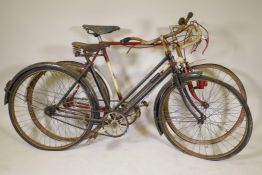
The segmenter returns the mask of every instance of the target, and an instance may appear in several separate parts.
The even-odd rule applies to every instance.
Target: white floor
[[[56,175],[89,174],[100,175],[104,174],[121,175],[135,175],[143,175],[147,174],[156,175],[162,174],[169,175],[180,174],[178,175],[199,174],[236,174],[241,175],[252,174],[256,175],[261,171],[262,159],[261,134],[261,129],[255,128],[252,139],[248,145],[241,153],[230,159],[222,161],[209,161],[189,156],[179,151],[169,143],[164,136],[160,137],[153,123],[152,114],[144,112],[141,119],[131,126],[127,134],[120,138],[107,138],[102,136],[91,143],[86,142],[70,150],[59,152],[51,152],[38,150],[23,141],[14,130],[8,118],[7,110],[2,108],[1,115],[3,113],[0,124],[0,153],[1,157],[0,164],[0,175],[14,175],[18,174],[27,175]]]

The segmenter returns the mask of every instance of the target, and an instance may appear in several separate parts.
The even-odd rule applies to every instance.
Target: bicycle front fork
[[[206,115],[201,112],[195,104],[191,98],[185,85],[183,84],[182,83],[180,75],[178,73],[174,73],[173,76],[173,80],[176,87],[177,87],[183,101],[185,105],[190,112],[197,121],[199,124],[203,124],[205,119],[206,119]],[[196,94],[194,90],[193,84],[190,80],[186,85],[187,85],[190,92],[193,97],[205,108],[209,107],[208,106],[208,104],[200,99]],[[199,114],[198,116],[196,113],[196,112]],[[193,110],[194,108],[195,110],[195,111]]]

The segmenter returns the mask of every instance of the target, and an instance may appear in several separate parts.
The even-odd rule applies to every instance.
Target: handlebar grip
[[[178,22],[179,25],[186,25],[191,18],[193,17],[193,13],[191,12],[189,12],[186,18],[186,19],[183,17],[180,18]]]
[[[191,12],[189,12],[186,18],[185,23],[186,24],[187,24],[189,20],[193,17],[193,13]]]
[[[130,41],[132,39],[129,37],[127,37],[120,40],[120,42],[124,44]]]
[[[178,20],[178,24],[181,25],[185,24],[185,20],[186,21],[184,17],[182,17]]]
[[[193,13],[191,12],[189,12],[186,19],[187,21],[191,20],[189,19],[193,17]]]

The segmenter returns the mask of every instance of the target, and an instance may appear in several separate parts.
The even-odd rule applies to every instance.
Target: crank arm
[[[97,126],[94,130],[90,132],[91,133],[87,135],[86,139],[90,139],[88,140],[92,139],[96,139],[98,137],[96,136],[102,135],[100,136],[105,136],[115,138],[119,137],[120,136],[115,136],[107,134],[104,129],[102,125],[98,125],[100,126]]]

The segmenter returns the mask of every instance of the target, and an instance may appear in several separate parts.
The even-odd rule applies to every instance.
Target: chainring
[[[104,129],[105,135],[112,137],[118,137],[122,136],[127,132],[129,125],[128,118],[121,113],[117,112],[110,112],[104,115],[106,116],[103,117],[104,125]]]

